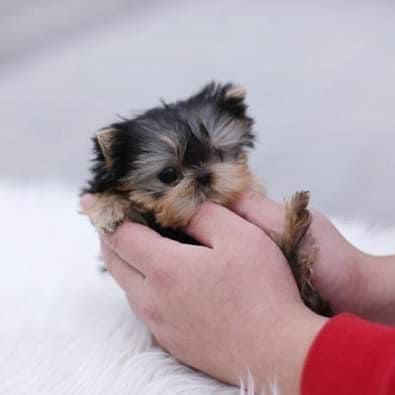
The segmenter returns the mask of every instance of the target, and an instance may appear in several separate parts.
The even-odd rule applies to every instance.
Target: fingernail
[[[87,211],[88,210],[93,206],[95,202],[95,198],[93,194],[85,194],[81,197],[80,201],[80,205],[82,213]]]

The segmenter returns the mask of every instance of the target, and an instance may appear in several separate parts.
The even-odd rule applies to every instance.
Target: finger
[[[158,264],[170,264],[176,259],[179,249],[182,244],[170,239],[163,237],[153,230],[147,227],[137,223],[125,222],[117,228],[115,232],[111,234],[106,234],[102,236],[105,243],[125,262],[133,266],[141,273],[147,277]]]
[[[238,245],[248,240],[248,233],[252,230],[257,231],[256,227],[248,222],[225,207],[209,202],[204,202],[201,206],[186,229],[187,233],[205,246],[213,248],[220,247],[225,247],[235,243]]]
[[[129,264],[125,262],[116,254],[111,249],[107,244],[101,241],[101,249],[102,255],[108,269],[112,276],[121,288],[129,295],[131,299],[135,300],[143,297],[146,290],[145,280],[143,275]]]
[[[80,199],[80,202],[81,212],[85,212],[90,209],[94,205],[95,201],[95,198],[93,194],[87,193],[83,195],[82,195]]]
[[[240,196],[242,197],[229,208],[233,211],[248,221],[266,232],[274,232],[278,234],[282,234],[285,226],[285,207],[282,205],[256,192],[248,192]]]

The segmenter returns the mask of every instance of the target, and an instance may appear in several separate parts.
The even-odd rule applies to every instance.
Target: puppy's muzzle
[[[197,176],[196,179],[199,184],[200,185],[206,187],[210,185],[212,181],[212,173],[206,170],[201,170]]]

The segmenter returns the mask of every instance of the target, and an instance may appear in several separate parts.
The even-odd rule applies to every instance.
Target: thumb
[[[242,195],[238,201],[234,202],[230,208],[233,211],[248,221],[266,232],[274,232],[278,234],[282,234],[285,226],[285,209],[284,205],[278,203],[256,192],[247,192]]]

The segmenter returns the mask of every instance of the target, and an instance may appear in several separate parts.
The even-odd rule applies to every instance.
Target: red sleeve
[[[395,395],[395,328],[388,327],[368,322],[348,314],[341,314],[328,321],[319,334],[313,344],[306,359],[302,377],[301,390],[302,395]]]

